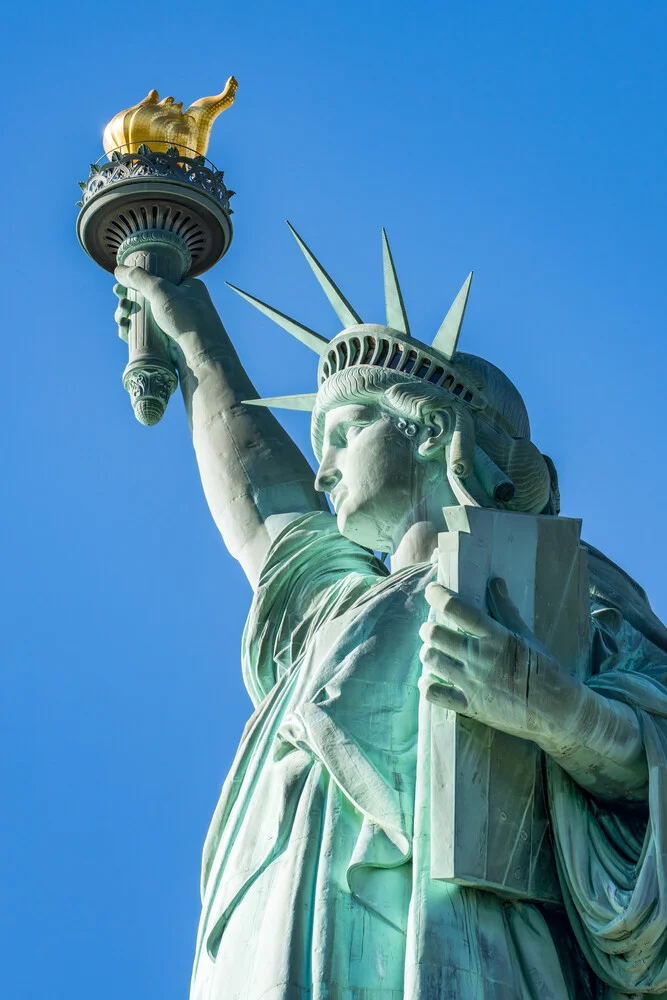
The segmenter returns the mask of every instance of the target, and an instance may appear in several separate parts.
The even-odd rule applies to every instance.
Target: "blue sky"
[[[288,217],[330,269],[365,320],[383,321],[380,226],[387,226],[415,335],[432,336],[469,269],[476,273],[460,346],[500,365],[516,382],[530,407],[534,440],[559,466],[564,513],[584,519],[584,535],[641,580],[661,617],[667,616],[664,441],[667,292],[665,284],[667,8],[659,2],[413,3],[183,5],[167,0],[159,5],[17,4],[4,14],[4,260],[4,495],[2,527],[4,697],[0,730],[4,821],[0,830],[2,995],[23,1000],[141,997],[186,998],[198,911],[199,859],[208,822],[249,710],[239,671],[239,645],[250,590],[216,533],[204,504],[180,399],[156,429],[136,424],[120,381],[125,349],[114,333],[112,279],[82,254],[75,237],[77,182],[101,153],[101,132],[108,119],[155,88],[186,102],[220,90],[230,72],[240,80],[237,104],[216,123],[209,154],[236,191],[233,247],[207,281],[257,389],[264,395],[313,390],[315,358],[228,291],[225,279],[248,289],[326,334],[337,333],[336,320],[283,224]],[[307,418],[292,414],[285,422],[310,456]]]

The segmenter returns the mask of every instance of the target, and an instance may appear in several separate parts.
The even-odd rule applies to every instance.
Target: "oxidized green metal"
[[[243,641],[243,674],[254,708],[213,818],[204,851],[201,918],[190,1000],[612,1000],[667,995],[667,634],[638,585],[594,548],[579,541],[579,522],[560,518],[556,466],[534,445],[524,401],[509,379],[491,363],[457,349],[471,283],[468,276],[431,344],[412,333],[386,234],[382,236],[387,325],[365,323],[300,237],[293,234],[344,328],[331,341],[247,293],[239,293],[319,356],[316,392],[259,400],[202,282],[180,281],[219,260],[231,240],[229,193],[202,160],[141,149],[93,171],[84,188],[79,237],[92,258],[117,273],[118,318],[132,355],[124,379],[141,420],[155,422],[175,386],[171,352],[181,360],[181,386],[207,502],[230,552],[241,563],[255,592]],[[311,411],[317,474],[268,409],[280,404]],[[390,553],[390,569],[373,552]]]

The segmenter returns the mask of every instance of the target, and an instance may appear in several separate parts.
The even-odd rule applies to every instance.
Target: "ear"
[[[430,415],[428,424],[423,426],[421,432],[421,440],[418,446],[418,453],[424,460],[432,460],[444,455],[446,446],[450,436],[451,424],[451,418],[447,410],[441,410]]]

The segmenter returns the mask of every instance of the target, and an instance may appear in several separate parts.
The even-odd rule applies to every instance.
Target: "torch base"
[[[177,376],[171,368],[159,363],[152,364],[143,362],[128,365],[123,374],[123,386],[129,394],[136,419],[145,426],[152,426],[158,423],[164,414],[170,397],[175,390],[178,382]]]
[[[123,242],[148,230],[160,230],[172,233],[186,244],[191,261],[187,276],[195,276],[209,270],[226,252],[232,240],[231,209],[228,202],[232,194],[224,185],[222,174],[206,164],[203,157],[190,158],[178,155],[177,149],[171,154],[156,153],[143,146],[139,153],[120,156],[100,166],[96,165],[84,186],[77,226],[79,241],[91,258],[108,271],[113,272],[118,251]]]

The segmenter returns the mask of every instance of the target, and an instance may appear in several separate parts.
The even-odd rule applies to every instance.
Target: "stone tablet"
[[[431,822],[431,877],[486,889],[511,897],[558,905],[561,896],[551,849],[543,777],[542,752],[534,743],[506,734],[435,705],[432,709]],[[439,582],[471,603],[486,610],[486,589],[489,578],[502,577],[520,614],[537,638],[567,671],[585,677],[589,640],[589,604],[586,550],[580,546],[580,520],[528,515],[469,506],[448,508],[444,512],[449,531],[439,535]]]

